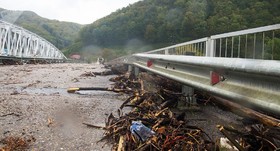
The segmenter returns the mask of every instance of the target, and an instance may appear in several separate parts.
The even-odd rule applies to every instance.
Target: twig
[[[5,117],[10,115],[14,115],[18,117],[22,115],[15,113],[13,112],[11,113],[0,115],[0,117]]]
[[[106,127],[98,126],[92,124],[86,123],[81,123],[89,127],[100,129],[106,130]]]
[[[219,125],[217,125],[217,127],[223,135],[227,137],[230,142],[233,143],[234,147],[235,145],[236,147],[239,151],[245,151],[245,149],[236,142],[234,138],[231,138],[233,137],[229,135],[225,130],[223,126]]]

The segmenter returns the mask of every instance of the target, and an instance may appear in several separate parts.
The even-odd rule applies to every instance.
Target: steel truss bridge
[[[276,115],[280,117],[280,24],[273,25],[250,29],[227,33],[216,35],[179,44],[134,55],[120,58],[124,62],[128,62],[130,71],[134,68],[135,74],[138,74],[140,69],[175,80],[183,84],[182,91],[188,96],[194,96],[194,90],[203,91],[218,97],[255,109]]]
[[[17,62],[53,62],[62,62],[66,60],[67,59],[61,51],[52,44],[43,38],[23,28],[4,21],[0,20],[0,59],[2,63],[7,64]]]

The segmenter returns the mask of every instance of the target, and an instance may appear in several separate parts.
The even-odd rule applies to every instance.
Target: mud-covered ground
[[[103,71],[102,65],[90,64],[57,64],[27,65],[0,66],[0,140],[9,136],[16,137],[35,137],[35,142],[31,144],[30,150],[110,150],[110,144],[100,143],[95,143],[104,136],[102,130],[90,128],[81,123],[85,122],[97,125],[104,126],[106,117],[112,112],[116,111],[122,102],[122,96],[113,92],[105,92],[97,91],[87,95],[67,94],[67,88],[76,86],[83,87],[90,87],[94,86],[105,87],[109,87],[112,83],[107,80],[113,76],[81,77],[80,75],[88,71]],[[1,143],[0,148],[4,145]]]

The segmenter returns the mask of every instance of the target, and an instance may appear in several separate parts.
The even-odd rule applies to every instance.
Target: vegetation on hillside
[[[72,45],[75,39],[78,38],[78,33],[82,27],[82,25],[74,23],[68,22],[63,22],[55,20],[50,20],[39,16],[35,13],[30,11],[13,11],[7,10],[0,8],[0,19],[4,20],[11,23],[18,25],[44,38],[56,46],[57,48],[62,49],[71,45]]]
[[[110,51],[111,55],[110,58],[112,58],[132,52],[139,51],[147,51],[155,48],[199,38],[215,34],[244,29],[279,23],[280,23],[280,5],[279,0],[270,0],[266,1],[262,0],[248,0],[244,1],[236,0],[144,0],[119,10],[91,24],[84,27],[80,32],[75,44],[68,48],[68,53],[84,51],[82,52],[94,52],[102,55],[102,50]]]

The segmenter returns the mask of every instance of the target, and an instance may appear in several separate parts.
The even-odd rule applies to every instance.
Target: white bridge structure
[[[144,70],[179,82],[183,85],[182,92],[189,97],[193,97],[196,90],[206,92],[216,97],[219,97],[254,109],[259,110],[276,115],[280,117],[280,33],[280,24],[276,24],[267,26],[227,33],[211,36],[150,51],[120,58],[129,64],[129,70],[133,69],[136,75],[139,71]]]
[[[0,20],[0,59],[3,60],[28,60],[37,60],[55,62],[62,62],[62,61],[67,59],[61,51],[52,44],[45,39],[41,37],[36,34],[29,31],[23,28],[4,21]]]

